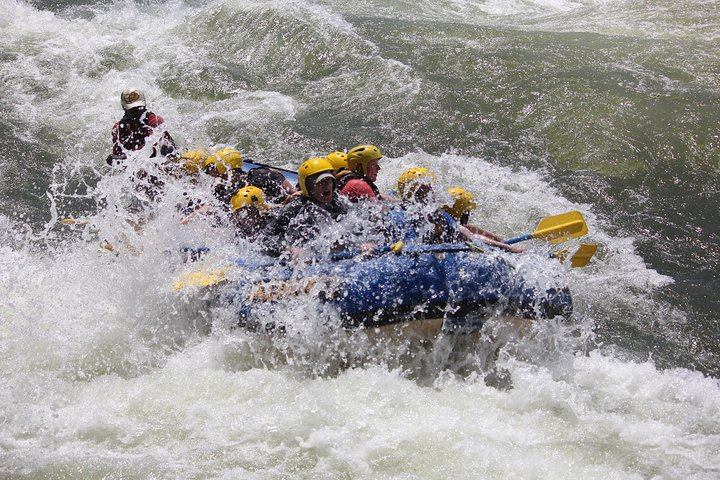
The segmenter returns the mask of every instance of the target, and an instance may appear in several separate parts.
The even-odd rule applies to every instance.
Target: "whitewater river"
[[[720,9],[716,0],[574,0],[262,1],[0,0],[0,478],[5,479],[431,479],[459,478],[720,479],[720,194]],[[187,185],[169,183],[167,199],[146,216],[126,202],[131,174],[111,172],[104,160],[110,149],[110,128],[121,116],[119,92],[128,87],[142,88],[180,146],[209,148],[234,147],[255,160],[293,169],[309,157],[365,143],[377,144],[385,155],[378,185],[388,191],[406,167],[432,168],[442,187],[463,186],[481,200],[472,221],[507,237],[531,232],[540,218],[570,210],[582,211],[598,251],[588,267],[573,270],[534,262],[548,248],[535,240],[520,268],[539,282],[548,273],[568,284],[576,302],[573,322],[539,321],[520,336],[500,321],[489,322],[483,336],[440,340],[421,348],[341,334],[324,329],[311,301],[299,301],[275,314],[292,327],[286,337],[272,338],[231,328],[235,313],[227,304],[210,307],[201,296],[171,288],[182,245],[206,245],[217,258],[236,255],[230,232],[200,221],[181,226],[176,208]]]

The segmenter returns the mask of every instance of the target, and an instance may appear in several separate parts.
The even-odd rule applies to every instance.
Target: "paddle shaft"
[[[506,240],[502,242],[508,244],[513,244],[532,239],[534,235],[530,234],[527,234],[523,235]]]

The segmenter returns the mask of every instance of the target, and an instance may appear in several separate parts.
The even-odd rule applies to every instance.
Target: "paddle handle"
[[[533,238],[533,234],[527,234],[520,236],[505,240],[502,242],[506,244],[511,244],[518,243],[522,241],[528,240]]]

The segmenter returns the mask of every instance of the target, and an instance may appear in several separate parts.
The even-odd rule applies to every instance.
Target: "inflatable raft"
[[[559,316],[568,317],[572,312],[572,298],[567,288],[559,287],[541,291],[529,285],[502,256],[480,252],[464,244],[440,244],[436,245],[408,245],[399,253],[390,252],[371,257],[334,258],[301,267],[279,264],[273,261],[253,263],[238,259],[234,266],[235,273],[229,279],[230,285],[222,290],[220,301],[237,309],[240,326],[255,330],[275,330],[284,326],[265,321],[272,309],[303,299],[315,301],[322,312],[340,320],[342,327],[349,329],[384,327],[412,323],[422,324],[425,331],[432,324],[430,333],[445,332],[470,333],[481,328],[485,319],[495,316],[507,316],[537,319]]]
[[[307,264],[284,264],[273,258],[257,259],[236,259],[229,268],[187,283],[204,286],[225,283],[215,300],[236,310],[239,325],[248,329],[264,331],[282,331],[285,327],[279,323],[272,310],[286,310],[294,302],[311,300],[329,318],[339,319],[342,329],[384,329],[388,327],[418,327],[426,337],[440,332],[471,333],[479,330],[486,319],[499,316],[538,319],[570,316],[573,309],[571,294],[565,286],[543,289],[530,285],[502,254],[481,250],[487,248],[468,244],[443,244],[433,245],[411,244],[399,249],[381,246],[373,257],[347,252],[337,253],[330,257]],[[543,219],[533,234],[511,240],[520,241],[529,238],[543,238],[561,233],[575,236],[587,233],[587,228],[578,211]],[[291,183],[298,179],[294,172],[279,169]],[[266,165],[245,161],[244,168],[248,170]]]

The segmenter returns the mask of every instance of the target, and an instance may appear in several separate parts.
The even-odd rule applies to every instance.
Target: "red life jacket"
[[[339,193],[348,197],[351,201],[356,202],[363,198],[376,198],[382,200],[379,190],[376,185],[365,176],[355,172],[344,173],[340,172],[336,177],[337,181],[336,188]]]
[[[145,145],[146,138],[153,134],[154,129],[165,122],[162,117],[151,112],[143,112],[139,117],[125,114],[122,119],[115,124],[112,129],[113,147],[113,155],[122,156],[124,152],[128,150],[135,151],[142,149]]]

